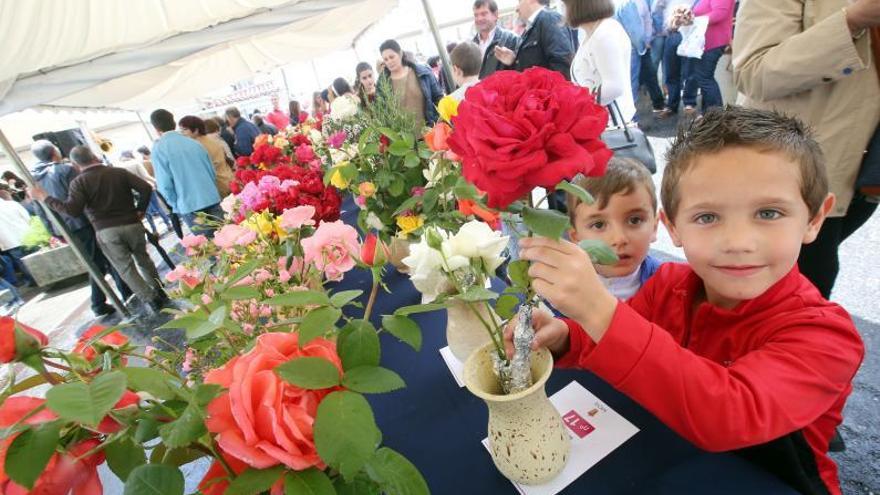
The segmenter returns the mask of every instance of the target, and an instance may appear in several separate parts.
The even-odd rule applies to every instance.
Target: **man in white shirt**
[[[0,238],[0,254],[25,276],[27,282],[32,285],[36,285],[33,279],[21,260],[25,253],[22,246],[24,237],[30,227],[30,215],[24,207],[12,199],[11,194],[6,190],[0,190]]]

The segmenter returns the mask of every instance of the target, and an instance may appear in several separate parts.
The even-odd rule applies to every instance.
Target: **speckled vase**
[[[492,355],[495,347],[490,343],[473,353],[465,362],[464,377],[467,388],[486,402],[489,410],[488,433],[490,452],[496,466],[503,475],[515,482],[528,485],[544,483],[555,477],[566,464],[570,448],[570,441],[560,416],[546,395],[544,386],[552,370],[553,360],[549,352],[543,348],[532,353],[531,367],[534,383],[531,387],[519,393],[503,395],[493,369]]]
[[[404,239],[393,237],[389,245],[389,257],[388,262],[394,266],[399,273],[408,273],[409,268],[401,261],[410,254],[410,242]]]
[[[446,338],[451,351],[460,362],[464,363],[473,352],[491,341],[489,334],[477,315],[464,302],[451,300],[447,308],[447,315]],[[498,323],[500,319],[493,310],[482,304],[477,304],[473,307],[487,323],[493,319]]]

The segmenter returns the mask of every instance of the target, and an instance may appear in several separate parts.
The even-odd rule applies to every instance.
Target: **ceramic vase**
[[[514,394],[504,395],[493,370],[493,354],[495,350],[491,343],[472,353],[464,365],[464,377],[467,388],[487,404],[489,413],[488,428],[488,439],[492,458],[496,466],[502,474],[513,481],[523,484],[542,484],[554,478],[564,467],[568,459],[570,447],[570,439],[559,414],[547,397],[544,386],[553,368],[553,358],[545,348],[532,352],[531,365],[534,384],[526,390]]]
[[[460,362],[464,363],[473,352],[482,347],[491,340],[486,328],[481,322],[480,317],[491,325],[493,318],[496,324],[500,324],[500,319],[493,310],[482,303],[476,303],[472,305],[473,310],[468,307],[468,303],[452,300],[447,308],[447,315],[446,338],[451,351]],[[479,312],[480,318],[474,311]]]

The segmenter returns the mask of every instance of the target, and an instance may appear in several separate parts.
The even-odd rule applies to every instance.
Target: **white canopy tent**
[[[359,35],[396,5],[396,0],[155,0],[32,0],[27,2],[0,0],[0,31],[6,56],[0,71],[0,116],[40,104],[67,107],[111,108],[137,110],[150,108],[158,103],[169,106],[192,101],[193,97],[262,71],[300,60],[308,60],[342,48],[350,47]]]

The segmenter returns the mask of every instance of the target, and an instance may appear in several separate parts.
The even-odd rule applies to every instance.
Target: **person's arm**
[[[712,25],[724,21],[733,15],[733,0],[707,0],[701,2],[694,8],[693,12],[694,16],[708,16],[709,23],[707,24]]]
[[[157,190],[166,202],[173,209],[177,203],[177,199],[174,178],[171,172],[170,164],[164,154],[164,150],[154,148],[151,162],[153,166],[155,174]]]
[[[628,37],[624,34],[623,39],[613,36],[614,32],[600,28],[591,39],[594,49],[596,69],[601,76],[601,85],[600,104],[608,105],[621,96],[631,92],[631,83],[628,73],[630,58],[625,59],[615,56],[619,50],[618,43],[630,44]],[[604,22],[616,22],[610,18]]]
[[[82,215],[84,211],[86,203],[86,197],[83,188],[84,180],[73,180],[70,184],[68,191],[68,196],[66,200],[62,201],[51,196],[47,196],[44,201],[49,207],[58,212],[64,213],[74,218]]]
[[[811,314],[787,319],[773,337],[756,349],[726,366],[702,357],[683,347],[665,330],[647,320],[627,304],[619,304],[607,332],[598,344],[581,353],[578,365],[590,370],[639,403],[675,431],[699,447],[711,451],[726,451],[766,442],[807,426],[832,406],[851,385],[851,381],[862,360],[864,349],[848,318],[843,314],[824,309]]]
[[[741,4],[733,44],[734,79],[738,90],[750,98],[762,101],[774,100],[795,94],[848,77],[851,72],[865,69],[869,66],[872,56],[867,39],[854,42],[843,10],[834,14],[803,30],[803,2],[799,0],[750,0]]]
[[[553,24],[550,19],[545,18],[541,31],[541,38],[540,42],[545,54],[548,68],[562,73],[567,79],[570,78],[570,66],[573,54],[570,38],[564,30],[565,26]]]

